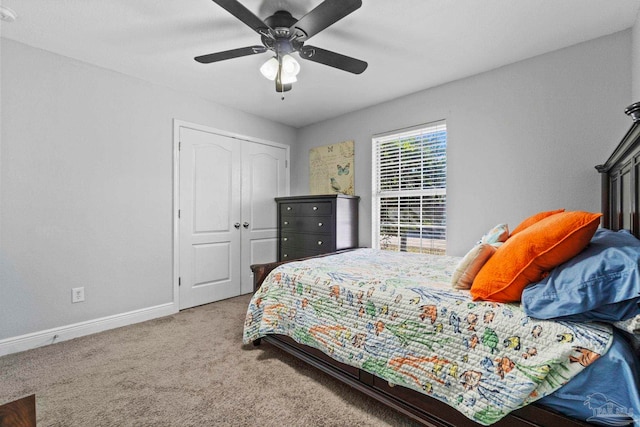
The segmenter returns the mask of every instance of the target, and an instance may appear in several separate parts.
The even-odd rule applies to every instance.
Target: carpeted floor
[[[38,426],[394,426],[415,426],[412,421],[311,367],[266,343],[258,347],[242,345],[242,328],[249,299],[247,295],[183,311],[178,314],[11,355],[0,357],[0,404],[35,392],[36,396]]]

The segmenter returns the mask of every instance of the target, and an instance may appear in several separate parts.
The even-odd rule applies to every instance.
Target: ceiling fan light
[[[282,68],[284,73],[295,76],[300,72],[300,65],[292,56],[287,54],[282,57]]]
[[[279,64],[278,60],[274,57],[272,57],[261,66],[260,71],[263,76],[268,79],[273,81],[276,77],[279,69]]]
[[[286,73],[283,70],[283,72],[281,75],[281,82],[283,85],[286,84],[291,84],[297,82],[297,78],[296,76],[292,74]]]

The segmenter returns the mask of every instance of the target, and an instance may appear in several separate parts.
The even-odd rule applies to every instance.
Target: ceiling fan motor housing
[[[278,11],[264,20],[271,30],[262,35],[262,42],[264,46],[273,51],[279,56],[283,56],[297,51],[302,47],[303,43],[297,40],[296,33],[292,33],[291,28],[298,20],[293,17],[288,11]]]
[[[268,26],[276,31],[276,36],[279,29],[286,29],[288,34],[289,28],[293,26],[298,20],[293,17],[289,12],[280,10],[276,12],[272,15],[266,18],[264,21]]]

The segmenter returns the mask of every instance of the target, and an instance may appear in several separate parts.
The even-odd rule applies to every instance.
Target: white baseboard
[[[173,314],[178,312],[177,304],[169,303],[96,319],[60,327],[0,340],[0,356],[27,350],[75,338],[103,331],[133,324]]]

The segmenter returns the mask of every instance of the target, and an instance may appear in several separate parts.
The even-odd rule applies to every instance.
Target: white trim
[[[268,145],[283,148],[289,150],[290,146],[286,144],[271,141],[259,138],[244,135],[232,132],[222,130],[181,120],[177,119],[174,119],[174,138],[176,134],[175,130],[176,128],[183,127],[215,134],[236,139]],[[175,140],[173,145],[176,145]]]
[[[180,136],[180,127],[184,122],[174,119],[173,122],[173,132],[174,136],[173,147],[173,213],[172,211],[173,222],[173,303],[177,310],[179,310],[179,260],[179,223],[178,212],[180,208],[179,197],[179,166],[180,156],[179,152]]]
[[[379,220],[379,199],[377,196],[377,180],[378,158],[376,147],[376,138],[374,134],[371,140],[371,153],[372,157],[371,178],[372,187],[371,200],[371,220],[372,224],[371,231],[371,245],[373,249],[379,249],[379,244],[377,236],[378,236],[380,227]]]
[[[441,119],[421,124],[409,127],[394,130],[376,134],[372,135],[372,140],[378,140],[383,142],[386,140],[392,140],[404,138],[421,134],[424,129],[427,128],[436,127],[446,125],[446,119]]]
[[[59,342],[137,323],[177,313],[178,311],[173,302],[159,305],[87,321],[41,331],[11,338],[0,340],[0,356],[23,351]]]
[[[180,159],[179,155],[180,129],[182,127],[202,131],[236,139],[282,148],[286,150],[285,159],[287,172],[285,176],[285,195],[290,195],[290,146],[286,144],[276,142],[226,131],[173,118],[173,123],[173,225],[173,290],[173,303],[178,311],[180,306],[179,301],[179,289],[178,282],[180,270],[179,267],[179,233],[178,210],[180,209],[179,192],[179,165]]]
[[[444,195],[446,198],[447,188],[408,190],[381,190],[379,184],[379,169],[387,165],[387,163],[380,164],[379,153],[380,155],[380,145],[400,139],[413,137],[440,131],[444,129],[448,134],[447,119],[441,119],[436,121],[397,130],[372,135],[372,167],[371,171],[372,179],[372,211],[371,243],[373,248],[380,249],[379,237],[381,224],[380,219],[380,209],[381,199],[387,197],[428,196],[433,196]],[[444,155],[446,159],[448,151],[445,148]],[[447,177],[445,174],[445,186]],[[432,156],[436,158],[440,156]]]

